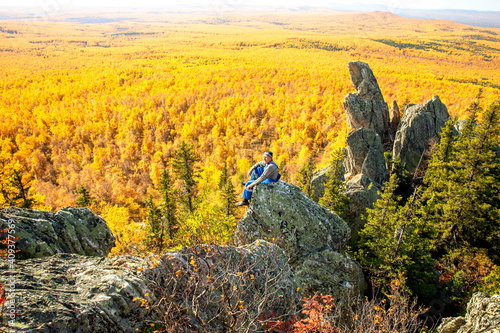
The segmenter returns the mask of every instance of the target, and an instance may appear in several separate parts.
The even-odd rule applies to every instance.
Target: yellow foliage
[[[116,238],[115,246],[111,251],[110,255],[116,255],[140,251],[143,250],[142,245],[145,235],[144,227],[139,223],[134,222],[131,218],[127,208],[106,204],[99,208],[101,217],[105,220]]]
[[[151,13],[140,18],[145,22],[120,22],[87,25],[71,23],[39,22],[34,26],[22,21],[2,21],[0,63],[0,88],[2,95],[0,102],[0,160],[11,166],[18,163],[35,177],[33,187],[45,200],[45,205],[57,209],[75,203],[75,190],[84,184],[98,202],[107,202],[101,211],[119,239],[115,253],[120,253],[143,237],[142,230],[135,221],[144,221],[144,201],[182,140],[192,143],[201,160],[202,188],[216,187],[222,164],[227,163],[234,181],[241,180],[251,165],[261,159],[262,151],[271,149],[279,165],[286,163],[290,180],[312,155],[320,167],[327,164],[333,151],[344,145],[348,131],[342,107],[343,96],[354,91],[345,65],[350,61],[359,60],[369,63],[389,104],[395,99],[401,108],[406,102],[421,103],[438,94],[454,116],[461,116],[481,86],[486,105],[498,98],[500,77],[500,41],[496,36],[500,30],[479,28],[447,22],[407,19],[384,13],[344,14],[328,12],[324,13],[229,16],[220,22],[201,16],[190,17],[172,14],[170,24]],[[208,231],[220,217],[215,208],[205,203],[203,207],[208,216],[191,216],[182,232],[203,241],[227,239],[229,221],[217,231]]]

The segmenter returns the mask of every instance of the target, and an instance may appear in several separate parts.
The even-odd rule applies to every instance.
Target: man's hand
[[[254,184],[251,184],[246,187],[247,190],[251,190],[254,186]]]

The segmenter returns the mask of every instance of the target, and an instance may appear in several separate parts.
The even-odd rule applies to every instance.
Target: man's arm
[[[250,177],[252,173],[257,167],[262,166],[260,167],[265,167],[265,162],[261,161],[256,163],[249,169],[249,170],[247,174]]]
[[[262,175],[258,178],[251,184],[247,187],[253,188],[256,185],[267,179],[276,171],[278,167],[274,164],[269,164],[264,171]]]

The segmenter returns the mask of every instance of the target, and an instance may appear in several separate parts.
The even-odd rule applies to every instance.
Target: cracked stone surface
[[[423,155],[431,146],[439,141],[441,130],[450,117],[447,108],[441,101],[437,95],[431,99],[421,104],[412,105],[406,108],[402,119],[398,127],[393,148],[393,159],[399,158],[402,164],[409,172],[413,172],[418,167]]]
[[[384,100],[377,81],[369,65],[363,62],[356,61],[347,63],[352,82],[357,92],[348,94],[344,100],[344,107],[346,114],[348,123],[353,129],[366,128],[373,129],[379,135],[384,138],[387,134],[389,125],[389,111],[387,103]]]
[[[295,274],[295,280],[301,291],[311,295],[318,293],[329,294],[339,298],[362,294],[366,287],[364,277],[359,265],[345,253],[345,248],[351,234],[351,230],[345,221],[335,213],[318,204],[305,195],[297,186],[281,181],[276,183],[260,184],[256,187],[249,207],[244,217],[239,221],[234,236],[234,242],[239,246],[253,242],[259,239],[264,239],[281,247],[290,258],[289,262]]]
[[[360,128],[350,133],[347,138],[347,149],[346,147],[347,156],[344,162],[346,173],[353,176],[358,174],[362,174],[381,186],[389,177],[388,171],[386,165],[382,143],[379,135],[373,130],[365,128]]]

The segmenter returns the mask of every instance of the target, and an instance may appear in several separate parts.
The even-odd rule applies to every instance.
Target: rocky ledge
[[[295,311],[300,297],[295,290],[292,273],[287,263],[287,257],[280,248],[264,241],[260,241],[241,247],[202,245],[156,256],[119,256],[111,258],[102,258],[69,254],[57,254],[50,257],[22,260],[12,267],[4,261],[0,263],[3,285],[7,287],[6,309],[15,313],[13,320],[8,316],[10,332],[144,332],[149,327],[168,327],[178,332],[195,332],[256,331],[263,328],[265,318],[276,318]],[[7,286],[13,283],[12,289]]]
[[[79,208],[67,207],[60,210],[56,213],[30,209],[22,209],[15,206],[0,210],[0,230],[12,229],[18,239],[16,243],[16,259],[39,258],[61,253],[72,253],[90,256],[106,256],[115,244],[115,238],[104,220],[87,208]]]

